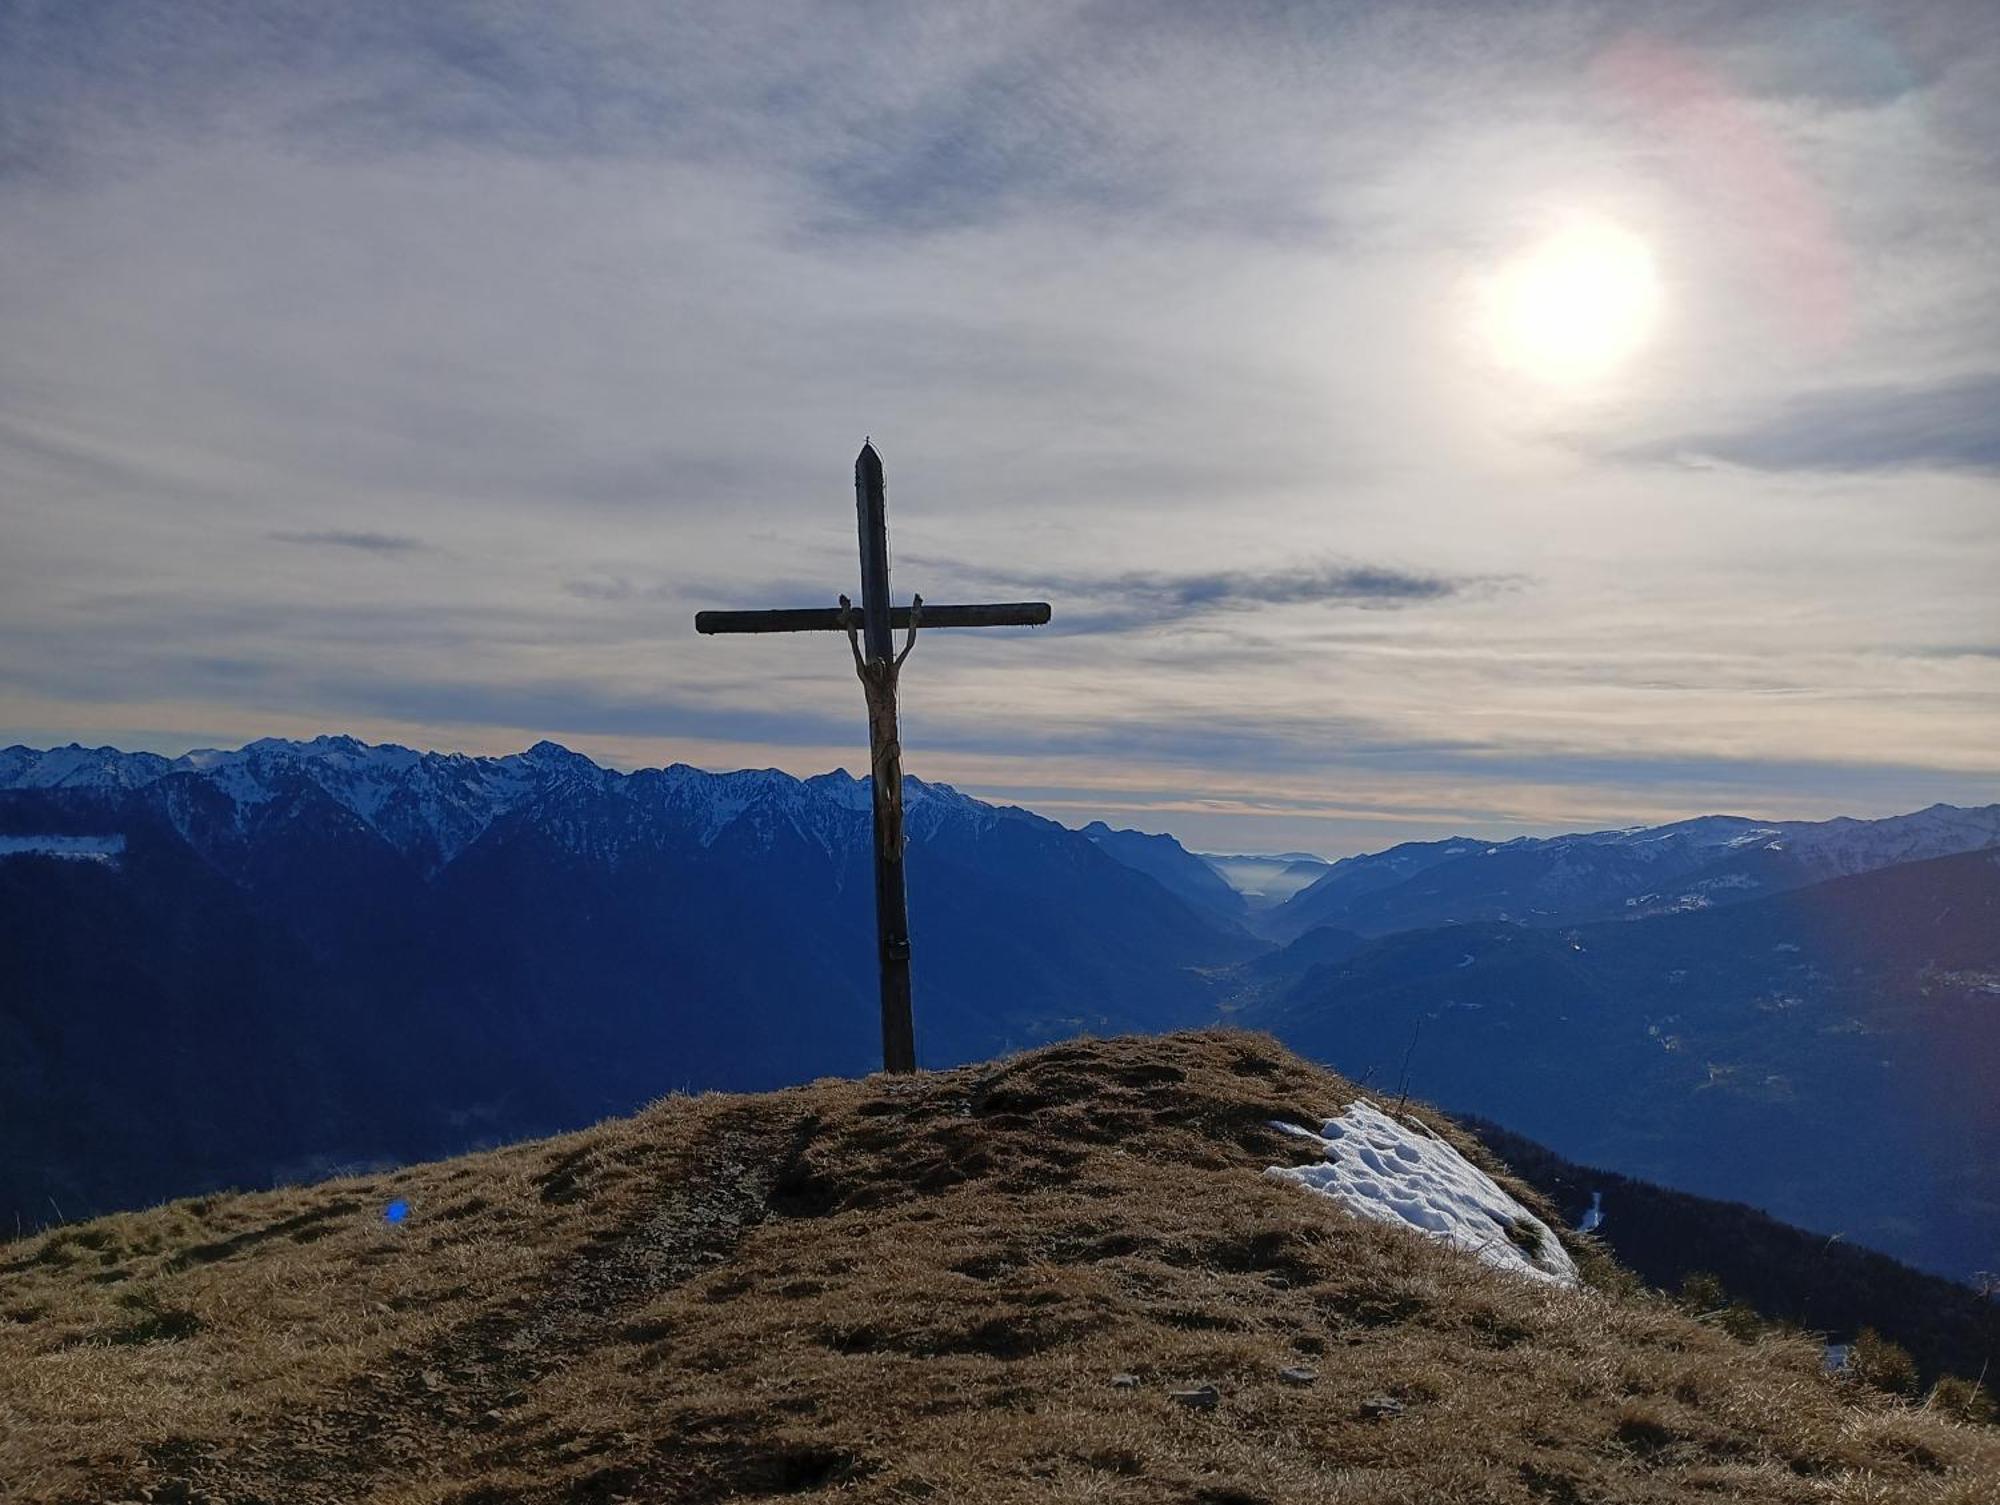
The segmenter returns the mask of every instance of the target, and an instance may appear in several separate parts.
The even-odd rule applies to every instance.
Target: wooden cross
[[[884,1066],[893,1073],[916,1070],[910,977],[910,945],[903,859],[905,843],[901,759],[897,721],[899,669],[912,650],[918,628],[982,627],[1047,624],[1052,608],[1043,602],[966,605],[929,605],[916,595],[908,609],[891,605],[884,472],[878,451],[867,441],[856,460],[855,477],[861,572],[861,608],[842,595],[838,607],[696,613],[696,631],[707,634],[845,630],[865,693],[870,730],[876,915]],[[907,629],[901,653],[893,651],[893,629]]]

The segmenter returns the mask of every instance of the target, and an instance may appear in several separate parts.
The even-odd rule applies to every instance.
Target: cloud
[[[1623,451],[1625,457],[1686,463],[1721,462],[1765,471],[1872,472],[1922,469],[2000,474],[2000,373],[1984,373],[1925,386],[1872,386],[1841,389],[1795,398],[1765,422],[1737,430],[1682,436]]]
[[[1325,564],[1264,571],[1228,570],[1182,574],[1135,572],[1103,577],[1049,576],[1048,589],[1100,604],[1064,614],[1065,630],[1097,632],[1138,630],[1178,622],[1210,612],[1236,612],[1295,605],[1345,606],[1379,610],[1440,601],[1461,593],[1469,582],[1435,574],[1422,574],[1374,566]]]
[[[1652,790],[1788,789],[1800,747],[1883,777],[1811,786],[1879,807],[1994,771],[1991,658],[1921,650],[1992,641],[1993,459],[1975,410],[2000,406],[1990,355],[2000,331],[1989,253],[2000,156],[1975,148],[1993,129],[1989,5],[1858,11],[1831,30],[1796,9],[1557,0],[1374,7],[1114,5],[549,7],[522,0],[270,0],[251,26],[237,2],[0,4],[0,213],[10,228],[0,293],[0,726],[198,726],[213,739],[407,720],[465,744],[588,732],[670,759],[688,741],[748,762],[850,749],[861,732],[844,642],[694,638],[694,609],[825,604],[855,585],[849,464],[865,432],[888,456],[897,588],[942,600],[1050,598],[1056,623],[1034,634],[938,632],[911,661],[911,758],[1060,760],[1079,783],[1145,780],[1162,807],[1352,795],[1483,818],[1499,789],[1546,776],[1535,817],[1661,813]],[[1789,267],[1797,226],[1664,169],[1660,140],[1606,103],[1589,64],[1637,22],[1695,56],[1826,204],[1855,274],[1854,342],[1800,354],[1771,323],[1764,267]],[[1571,209],[1628,221],[1654,244],[1669,293],[1658,344],[1601,392],[1554,394],[1490,363],[1466,329],[1465,289]],[[1272,840],[1254,821],[1204,838],[1234,848]],[[1841,527],[1825,526],[1828,475],[1841,475]]]
[[[976,583],[977,588],[1049,597],[1060,604],[1052,627],[1060,634],[1133,632],[1217,613],[1244,613],[1285,606],[1330,606],[1380,610],[1441,602],[1477,588],[1512,583],[1493,579],[1333,561],[1267,569],[1225,569],[1186,572],[1142,571],[1094,574],[1057,569],[1039,573],[998,573],[966,561],[919,555],[901,561],[915,570],[939,571],[951,579]]]
[[[274,531],[265,535],[275,541],[297,545],[334,548],[383,555],[427,551],[431,546],[412,536],[366,531],[345,531],[334,530],[313,532]]]
[[[1225,571],[1185,575],[1131,574],[1114,577],[1104,583],[1113,594],[1150,606],[1160,615],[1170,617],[1205,608],[1246,608],[1267,605],[1343,603],[1376,606],[1442,599],[1463,589],[1463,583],[1438,575],[1415,574],[1382,567],[1326,565],[1261,572]]]

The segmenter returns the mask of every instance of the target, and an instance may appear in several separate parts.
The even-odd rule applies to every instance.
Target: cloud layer
[[[2000,797],[1996,496],[1991,358],[2000,330],[1989,229],[2000,209],[2000,14],[1984,6],[1523,5],[791,7],[130,3],[0,7],[0,740],[108,740],[160,748],[334,729],[492,751],[550,734],[616,760],[853,766],[863,729],[841,643],[695,639],[694,609],[830,603],[855,577],[849,464],[865,433],[886,452],[899,588],[935,599],[1050,598],[1050,630],[933,635],[910,666],[910,765],[983,791],[1175,830],[1212,847],[1343,850],[1447,828],[1538,830],[1726,809],[1804,816]],[[1661,270],[1661,328],[1636,359],[1585,390],[1547,384],[1495,354],[1480,314],[1494,272],[1573,214],[1611,219],[1647,241]]]

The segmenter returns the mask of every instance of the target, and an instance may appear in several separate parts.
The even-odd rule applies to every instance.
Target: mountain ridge
[[[1492,841],[1463,835],[1403,844],[1325,864],[1307,854],[1249,857],[1194,853],[1169,835],[1114,828],[1099,819],[1077,830],[1117,861],[1149,876],[1213,921],[1250,928],[1280,944],[1324,923],[1372,935],[1473,918],[1547,925],[1711,907],[1834,877],[2000,843],[2000,805],[1961,807],[1941,803],[1887,818],[1788,822],[1714,813],[1661,824]],[[236,749],[199,749],[175,758],[108,747],[0,748],[0,789],[135,790],[181,774],[203,777],[240,805],[261,804],[288,775],[304,775],[405,852],[421,852],[432,871],[454,859],[493,819],[569,776],[594,787],[654,797],[667,810],[698,788],[708,791],[717,829],[756,801],[865,805],[868,781],[837,770],[801,778],[772,769],[713,772],[682,764],[620,772],[545,738],[518,753],[493,756],[418,750],[330,733],[306,741],[264,737]],[[905,776],[911,820],[943,818],[946,810],[1045,820],[1023,806],[983,802],[946,784]],[[1324,869],[1310,883],[1290,876],[1270,891],[1231,865],[1304,875],[1314,863]]]
[[[839,769],[801,779],[776,769],[712,772],[683,764],[618,772],[546,739],[519,753],[495,756],[413,750],[396,744],[365,744],[349,736],[328,735],[304,741],[266,737],[233,750],[199,749],[176,758],[77,745],[41,750],[16,745],[0,750],[0,789],[105,794],[137,791],[179,776],[198,779],[225,795],[240,812],[267,803],[304,777],[408,856],[419,856],[432,872],[453,860],[497,818],[569,782],[646,801],[661,814],[704,816],[703,846],[742,812],[759,803],[804,807],[815,799],[852,811],[868,808],[867,782]],[[980,820],[986,811],[1044,819],[1023,809],[974,800],[948,785],[905,776],[906,809],[913,825],[958,814]]]
[[[1842,816],[1823,821],[1763,821],[1741,816],[1706,815],[1660,825],[1488,842],[1460,836],[1407,844],[1342,860],[1268,916],[1264,933],[1285,942],[1323,923],[1375,935],[1451,922],[1498,920],[1530,926],[1564,925],[1608,918],[1640,919],[1685,910],[1712,908],[1833,878],[2000,844],[2000,804],[1968,808],[1939,803],[1914,812],[1870,820]]]

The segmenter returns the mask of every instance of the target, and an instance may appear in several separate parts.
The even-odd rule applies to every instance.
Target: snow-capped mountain
[[[374,1157],[406,1158],[585,1122],[679,1088],[756,1088],[866,1070],[879,1061],[868,784],[839,771],[803,780],[770,770],[717,774],[680,766],[620,774],[549,742],[497,759],[421,752],[329,737],[167,757],[78,748],[0,752],[0,1159],[0,1217],[98,1209]],[[927,1066],[975,1059],[1077,1033],[1177,1027],[1213,1017],[1213,969],[1256,949],[1073,830],[912,778],[905,783],[919,1055]]]
[[[1970,808],[1941,805],[1885,819],[1769,822],[1719,814],[1663,825],[1491,843],[1468,837],[1403,844],[1383,852],[1342,859],[1264,920],[1266,932],[1284,940],[1326,924],[1373,936],[1438,924],[1498,920],[1534,926],[1560,925],[1605,918],[1637,918],[1731,904],[1833,878],[2000,845],[2000,805]]]
[[[1854,875],[1894,865],[2000,845],[2000,805],[1966,808],[1940,803],[1912,813],[1872,820],[1841,817],[1819,822],[1750,823],[1731,818],[1710,818],[1729,823],[1726,832],[1709,829],[1699,821],[1684,824],[1704,827],[1700,835],[1726,851],[1757,850],[1786,853],[1815,879]]]
[[[1821,821],[1762,822],[1735,816],[1705,816],[1667,825],[1583,834],[1508,844],[1557,850],[1584,845],[1615,848],[1675,862],[1688,852],[1735,856],[1755,852],[1785,853],[1810,881],[1858,874],[1901,863],[1924,860],[2000,844],[2000,805],[1966,808],[1939,803],[1917,812],[1870,820],[1842,817]]]
[[[74,745],[43,751],[15,745],[0,752],[0,790],[46,790],[81,796],[118,794],[154,786],[197,783],[226,802],[230,834],[239,835],[260,819],[260,811],[310,785],[431,876],[449,864],[497,821],[523,806],[547,805],[550,827],[574,843],[593,842],[607,855],[621,843],[657,841],[661,833],[690,834],[705,848],[734,823],[745,820],[768,839],[783,828],[830,852],[853,837],[853,815],[869,811],[869,784],[840,770],[801,780],[772,769],[713,773],[682,765],[621,775],[546,739],[520,753],[491,757],[365,744],[349,736],[323,736],[307,741],[262,739],[235,750],[200,749],[177,758]],[[921,839],[949,820],[983,828],[1004,814],[945,785],[905,779],[906,823],[913,839]],[[218,838],[201,827],[213,816],[214,800],[182,794],[166,796],[162,806],[182,834],[207,846]],[[579,797],[605,796],[610,806],[591,821],[566,820],[554,807]]]
[[[0,788],[57,789],[128,789],[152,782],[173,767],[173,761],[152,753],[127,753],[107,746],[89,750],[77,744],[48,750],[38,750],[16,745],[0,751]]]

